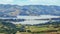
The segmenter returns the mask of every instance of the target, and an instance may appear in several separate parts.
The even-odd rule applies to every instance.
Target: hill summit
[[[49,6],[45,5],[27,5],[23,6],[15,5],[5,4],[7,5],[1,4],[0,5],[0,17],[16,17],[17,15],[28,16],[34,16],[47,15],[55,15],[60,16],[60,6],[56,6],[52,5]]]

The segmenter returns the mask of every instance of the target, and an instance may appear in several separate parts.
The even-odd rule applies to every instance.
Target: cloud
[[[0,4],[11,4],[22,5],[60,5],[59,2],[60,4],[60,0],[0,0]]]
[[[60,3],[60,0],[30,0],[31,4],[37,4],[48,5],[56,5]]]
[[[0,0],[0,4],[9,4],[13,2],[13,0]]]
[[[60,0],[24,0],[24,2],[19,1],[18,5],[59,5],[60,6],[59,2],[60,3]],[[23,1],[23,0],[22,0]]]

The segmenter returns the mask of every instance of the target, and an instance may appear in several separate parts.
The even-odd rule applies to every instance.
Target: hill
[[[56,6],[52,5],[48,6],[44,5],[27,5],[23,6],[15,5],[6,4],[8,5],[0,4],[0,17],[16,17],[18,15],[27,16],[31,16],[29,15],[34,16],[47,15],[55,15],[60,16],[60,6]]]
[[[7,34],[15,33],[16,31],[16,26],[13,24],[8,22],[4,22],[0,21],[0,34],[2,33]]]

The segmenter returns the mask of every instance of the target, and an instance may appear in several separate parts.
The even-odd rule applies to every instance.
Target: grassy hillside
[[[15,33],[16,32],[15,27],[16,29],[15,25],[9,22],[0,22],[0,33],[8,34]]]
[[[58,34],[56,33],[60,34],[60,22],[55,22],[47,24],[44,24],[40,25],[42,24],[38,25],[27,25],[17,24],[13,24],[9,22],[0,21],[0,34],[52,34],[50,33]]]

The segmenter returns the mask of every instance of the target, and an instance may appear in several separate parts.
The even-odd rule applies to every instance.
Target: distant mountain
[[[29,15],[34,16],[47,15],[55,15],[60,16],[60,6],[56,6],[50,5],[52,6],[40,5],[28,5],[22,6],[14,5],[6,4],[8,5],[0,4],[0,17],[16,17],[18,15],[27,16],[31,16]]]

